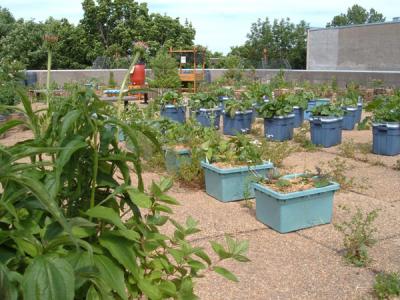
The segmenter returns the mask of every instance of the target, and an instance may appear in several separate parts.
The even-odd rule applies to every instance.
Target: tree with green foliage
[[[258,22],[252,24],[250,32],[247,36],[247,40],[244,45],[236,47],[232,47],[231,53],[244,59],[243,63],[245,67],[260,67],[264,54],[264,49],[266,49],[268,54],[268,59],[270,63],[276,61],[287,61],[292,68],[298,69],[305,68],[306,62],[306,46],[307,30],[308,24],[303,20],[297,25],[291,22],[289,18],[279,20],[275,19],[272,24],[268,18],[264,20],[258,19]]]
[[[165,49],[161,49],[154,58],[150,61],[150,65],[152,69],[154,78],[150,84],[153,87],[164,89],[167,88],[176,88],[180,86],[181,82],[178,74],[177,65],[175,60]]]
[[[368,10],[359,5],[355,4],[347,10],[347,14],[341,14],[334,17],[331,22],[327,23],[326,27],[333,27],[349,25],[361,24],[372,23],[385,22],[385,17],[374,9],[372,7],[368,12]]]

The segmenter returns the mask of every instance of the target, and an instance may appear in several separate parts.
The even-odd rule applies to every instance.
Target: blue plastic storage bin
[[[330,103],[330,99],[328,98],[317,98],[316,100],[315,98],[316,106],[328,104]]]
[[[211,123],[213,120],[213,126],[217,129],[219,129],[220,121],[221,110],[220,108],[212,109],[205,109],[201,108],[201,109],[195,112],[196,119],[202,126],[207,127],[211,127]]]
[[[205,179],[206,193],[222,202],[228,202],[240,200],[247,198],[254,198],[254,190],[252,184],[254,176],[253,172],[257,173],[260,176],[265,177],[269,168],[273,168],[273,164],[268,162],[261,165],[237,167],[222,169],[203,161],[201,164],[204,170]]]
[[[186,119],[186,109],[184,106],[166,105],[161,109],[161,117],[167,118],[173,121],[180,123],[185,123]]]
[[[310,126],[311,142],[315,145],[320,145],[327,148],[333,146],[340,144],[342,140],[342,131],[343,117],[310,117]]]
[[[251,110],[244,112],[236,112],[234,118],[231,118],[230,115],[225,112],[223,112],[223,134],[228,135],[234,135],[241,134],[245,133],[246,134],[250,132],[252,123],[252,116],[253,112],[254,111]]]
[[[264,224],[281,233],[285,233],[311,227],[318,225],[330,223],[332,219],[334,192],[340,188],[339,184],[332,182],[331,185],[320,188],[313,188],[308,190],[289,193],[281,193],[273,190],[263,185],[257,183],[253,183],[256,200],[256,218]],[[299,175],[286,175],[284,178],[292,178]]]
[[[356,122],[356,116],[358,109],[357,107],[343,107],[344,113],[343,120],[343,124],[342,129],[345,130],[353,130],[355,126]]]
[[[293,135],[294,124],[295,114],[291,114],[286,116],[277,116],[272,118],[264,119],[264,134],[267,139],[275,141],[283,141],[287,140],[292,139]]]
[[[392,156],[400,154],[400,123],[392,123],[389,122],[385,123],[377,123],[373,124],[373,153],[377,154],[382,155]]]
[[[295,116],[294,121],[294,128],[297,128],[301,126],[304,121],[304,114],[303,109],[297,106],[294,106],[293,108],[293,112]]]
[[[183,164],[192,162],[191,161],[191,155],[190,150],[186,149],[177,150],[169,148],[165,148],[164,150],[165,154],[165,164],[167,171],[171,173],[175,173],[179,171],[179,167]]]

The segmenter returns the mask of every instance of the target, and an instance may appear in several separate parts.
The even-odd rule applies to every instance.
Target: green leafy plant
[[[267,97],[268,99],[272,99],[272,90],[270,86],[269,85],[256,82],[248,86],[247,89],[248,97],[258,103],[261,104],[264,102],[264,97]]]
[[[366,266],[370,260],[368,253],[368,248],[372,247],[376,242],[375,238],[374,236],[377,230],[373,224],[378,215],[378,211],[374,210],[364,214],[358,207],[356,213],[351,217],[350,221],[345,221],[339,224],[334,224],[336,229],[343,234],[344,238],[343,242],[345,250],[345,254],[344,255],[347,261],[359,267]],[[348,213],[352,212],[347,208],[342,206],[341,208]]]
[[[374,292],[378,299],[389,299],[394,296],[400,296],[400,274],[398,273],[380,273],[376,276],[375,281],[374,287]]]
[[[218,101],[217,97],[212,95],[208,93],[197,93],[192,95],[191,96],[189,102],[190,108],[194,111],[201,109],[199,108],[208,109],[213,109],[217,107],[218,107]]]
[[[169,88],[171,89],[180,87],[181,84],[175,59],[169,53],[163,49],[159,50],[156,55],[150,62],[151,69],[154,75],[154,79],[150,81],[150,86],[156,88],[165,89]]]
[[[306,92],[302,90],[301,91],[291,94],[287,96],[287,100],[291,106],[296,106],[304,110],[307,109],[309,101],[315,98],[314,93],[312,92]]]
[[[276,100],[272,100],[264,103],[258,108],[257,107],[257,111],[260,117],[265,118],[272,118],[278,116],[285,116],[291,113],[292,113],[293,109],[292,105],[287,101],[287,97],[284,95],[280,95]]]
[[[310,139],[309,139],[307,135],[310,131],[310,127],[309,123],[303,123],[294,134],[293,137],[293,141],[300,145],[305,151],[313,152],[314,151],[318,150],[318,146],[312,143]]]
[[[216,97],[220,97],[225,96],[231,98],[235,97],[234,96],[234,93],[232,89],[231,88],[227,88],[219,87],[212,91],[212,92]]]
[[[110,88],[114,88],[118,85],[117,84],[114,78],[114,72],[110,71],[109,73],[108,86]]]
[[[377,97],[372,101],[368,103],[365,110],[373,113],[373,122],[400,122],[400,97],[395,95],[392,96],[381,96]]]
[[[238,280],[233,274],[218,265],[221,260],[232,259],[243,262],[249,260],[244,256],[249,244],[226,237],[226,246],[212,241],[212,247],[220,259],[214,264],[202,248],[192,246],[187,237],[198,232],[197,222],[189,217],[184,225],[173,220],[171,205],[178,205],[177,201],[167,194],[172,185],[170,178],[154,182],[145,190],[142,175],[141,159],[144,153],[138,135],[159,145],[152,128],[136,123],[127,124],[110,114],[106,103],[99,100],[91,89],[75,90],[68,98],[53,99],[47,112],[34,112],[27,96],[22,96],[25,121],[10,121],[0,126],[0,134],[22,123],[33,131],[35,139],[28,139],[10,147],[0,146],[0,182],[2,189],[0,193],[0,224],[2,236],[0,243],[0,276],[2,280],[2,294],[12,299],[22,298],[27,299],[135,299],[139,298],[160,299],[165,298],[194,299],[193,280],[211,270],[231,280]],[[121,150],[116,134],[118,126],[132,145],[129,149]],[[168,221],[176,228],[172,235],[164,235],[162,228]],[[137,185],[133,185],[131,179],[132,170],[137,178]]]
[[[166,91],[162,96],[160,100],[160,104],[163,106],[168,105],[172,105],[179,106],[183,105],[183,100],[182,95],[174,91]]]
[[[0,58],[0,105],[4,105],[11,106],[16,105],[19,101],[19,95],[18,97],[17,89],[21,87],[21,82],[24,78],[24,74],[20,71],[24,69],[24,66],[22,64],[16,61],[11,61],[5,58]],[[8,113],[11,111],[9,110],[3,110],[3,113]]]
[[[321,117],[323,116],[328,117],[339,117],[343,116],[344,113],[342,109],[336,105],[329,103],[330,104],[325,104],[317,106],[312,109],[312,116]]]
[[[357,130],[361,131],[364,130],[370,130],[371,128],[371,117],[367,116],[369,117],[365,117],[362,121],[357,124]]]
[[[245,100],[228,100],[225,104],[225,112],[232,118],[234,118],[236,113],[239,112],[244,112],[248,111],[252,109],[252,105],[251,101]]]
[[[253,140],[245,135],[236,135],[238,136],[232,137],[228,140],[220,139],[203,143],[202,147],[205,152],[206,158],[208,162],[213,163],[219,162],[228,163],[232,165],[254,165],[259,164],[263,162],[261,155],[262,154],[262,150],[259,142]]]

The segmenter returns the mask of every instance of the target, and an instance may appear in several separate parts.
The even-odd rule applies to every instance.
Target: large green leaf
[[[103,255],[94,255],[94,261],[95,265],[98,269],[101,275],[101,278],[110,286],[112,290],[116,291],[119,296],[123,299],[127,299],[126,288],[125,283],[124,274],[123,270],[110,259]]]
[[[213,269],[215,272],[221,275],[227,279],[235,282],[239,282],[238,281],[237,277],[228,270],[222,267],[216,266]]]
[[[136,204],[138,207],[145,208],[151,208],[152,204],[150,197],[143,193],[131,187],[132,188],[127,188],[127,192],[132,202]]]
[[[105,220],[116,226],[121,229],[126,229],[125,225],[122,222],[120,217],[113,209],[106,207],[101,206],[97,206],[88,210],[87,210],[86,214],[91,217]]]
[[[0,135],[1,135],[6,132],[10,129],[17,126],[25,124],[25,122],[20,120],[10,120],[0,126]]]
[[[133,247],[134,243],[124,238],[111,233],[106,233],[101,235],[99,240],[101,245],[106,248],[117,261],[123,266],[127,269],[137,278],[139,274],[138,271],[138,267],[136,263],[136,255]]]
[[[59,136],[60,136],[61,139],[65,137],[64,136],[71,127],[77,120],[80,117],[81,113],[79,110],[71,110],[73,111],[69,111],[63,118],[63,120]]]
[[[148,298],[153,300],[162,299],[162,295],[158,286],[156,286],[149,280],[145,278],[143,278],[139,280],[138,285],[140,289]]]
[[[22,282],[22,288],[24,299],[35,300],[72,300],[74,297],[74,272],[72,267],[65,259],[49,256],[39,256],[33,260],[26,270]]]
[[[0,263],[0,299],[7,300],[17,300],[18,296],[18,291],[16,287],[11,281],[8,275],[10,272],[7,267]]]

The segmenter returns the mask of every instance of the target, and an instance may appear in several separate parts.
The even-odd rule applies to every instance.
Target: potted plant
[[[189,101],[190,108],[194,112],[196,120],[203,126],[208,127],[214,126],[215,128],[219,129],[221,109],[218,105],[218,101],[216,97],[210,94],[202,93],[198,93],[193,95],[192,95]]]
[[[325,104],[320,101],[319,100],[317,105],[317,100],[315,94],[311,91],[304,91],[302,92],[307,101],[307,108],[303,111],[304,119],[309,120],[309,119],[311,115],[311,111],[314,107],[318,105]]]
[[[293,113],[293,109],[287,100],[285,95],[281,95],[275,100],[270,101],[265,103],[258,108],[258,115],[264,119],[264,133],[266,138],[276,141],[283,141],[291,139],[293,137],[294,121],[295,116]]]
[[[358,100],[357,96],[356,98],[351,98],[346,95],[346,96],[340,99],[339,102],[344,112],[343,119],[343,125],[342,129],[345,130],[353,130],[356,123],[356,117],[358,109],[357,104]]]
[[[293,112],[295,116],[294,121],[294,127],[296,128],[301,126],[304,121],[304,111],[307,109],[308,105],[308,96],[305,92],[301,91],[288,95],[287,100],[289,103],[293,108]]]
[[[386,155],[391,156],[400,154],[400,96],[393,95],[385,97],[381,96],[369,103],[366,108],[367,110],[373,112],[373,153],[381,155]]]
[[[234,93],[232,89],[228,88],[220,87],[214,91],[214,95],[218,98],[221,109],[224,109],[225,105],[225,102],[229,100],[234,98]]]
[[[281,233],[285,233],[318,225],[330,223],[332,218],[334,192],[340,188],[339,184],[332,181],[325,175],[318,173],[293,174],[282,176],[268,176],[257,183],[252,183],[255,190],[256,204],[256,218],[261,222]]]
[[[202,146],[206,154],[206,158],[201,164],[205,173],[205,179],[206,193],[222,202],[227,202],[245,199],[254,197],[254,192],[251,183],[256,176],[265,176],[268,169],[273,167],[272,163],[262,161],[261,150],[260,145],[244,135],[238,135],[227,140],[223,139],[205,142]]]
[[[223,112],[223,133],[226,135],[235,135],[244,133],[248,133],[251,129],[253,111],[252,110],[252,102],[245,100],[228,100],[225,105],[225,109]]]
[[[343,114],[344,114],[343,110],[337,106],[333,104],[327,104],[314,107],[312,111],[312,116],[309,121],[310,121],[310,129],[311,139],[312,143],[316,145],[320,145],[324,147],[330,147],[341,143],[342,137]]]
[[[184,105],[183,104],[183,99],[181,95],[176,92],[172,91],[168,91],[162,95],[160,103],[161,103],[161,116],[169,119],[176,122],[183,123],[186,121],[186,109]]]

